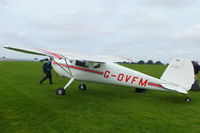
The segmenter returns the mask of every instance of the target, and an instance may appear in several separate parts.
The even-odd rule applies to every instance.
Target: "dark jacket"
[[[194,62],[192,62],[194,69],[194,73],[197,74],[199,73],[200,69],[200,65],[198,63]]]
[[[43,71],[44,73],[51,72],[52,66],[51,65],[51,61],[49,61],[43,64]]]

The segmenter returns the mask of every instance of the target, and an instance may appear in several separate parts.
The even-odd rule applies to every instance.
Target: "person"
[[[52,59],[49,59],[51,60],[43,64],[43,71],[46,75],[41,81],[40,79],[40,84],[41,84],[47,79],[49,79],[51,85],[52,83],[53,85],[52,78],[51,68],[52,69],[51,63]]]
[[[194,68],[194,72],[195,76],[194,74],[195,78],[195,81],[191,88],[192,91],[199,91],[200,89],[198,82],[198,74],[200,70],[200,66],[197,61],[192,61],[192,63]]]
[[[198,74],[200,70],[200,67],[197,61],[192,61],[192,62],[194,69],[195,79],[198,80]]]

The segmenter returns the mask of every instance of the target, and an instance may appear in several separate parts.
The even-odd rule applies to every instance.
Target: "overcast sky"
[[[196,0],[0,0],[0,42],[4,44],[17,45],[34,48],[55,49],[63,49],[74,52],[86,54],[95,54],[118,55],[126,56],[131,58],[135,61],[142,59],[146,61],[150,59],[155,61],[160,60],[168,63],[172,58],[179,57],[187,57],[192,60],[196,60],[200,61],[200,1]],[[9,57],[32,57],[27,55],[6,50],[0,47],[0,57],[4,56]]]

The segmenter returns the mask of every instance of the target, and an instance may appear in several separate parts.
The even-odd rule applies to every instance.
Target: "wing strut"
[[[69,67],[67,66],[69,66],[66,60],[67,59],[64,59],[68,69],[70,73],[71,77],[73,77],[72,73]]]
[[[68,82],[64,88],[65,89],[70,86],[70,85],[75,79],[76,78],[71,78],[69,82]]]
[[[72,72],[71,72],[69,67],[67,67],[69,71],[69,72],[64,69],[63,66],[59,65],[59,63],[57,62],[52,58],[55,63],[57,63],[57,65],[67,73],[72,77],[73,77]],[[67,64],[66,58],[65,60],[66,64]]]

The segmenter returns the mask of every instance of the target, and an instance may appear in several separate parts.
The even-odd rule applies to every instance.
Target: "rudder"
[[[161,77],[161,80],[165,81],[169,83],[171,83],[177,86],[178,87],[177,90],[177,91],[181,92],[178,89],[179,88],[185,90],[183,91],[187,91],[190,90],[192,85],[194,82],[194,69],[190,60],[186,58],[177,58],[172,60],[167,68]]]

